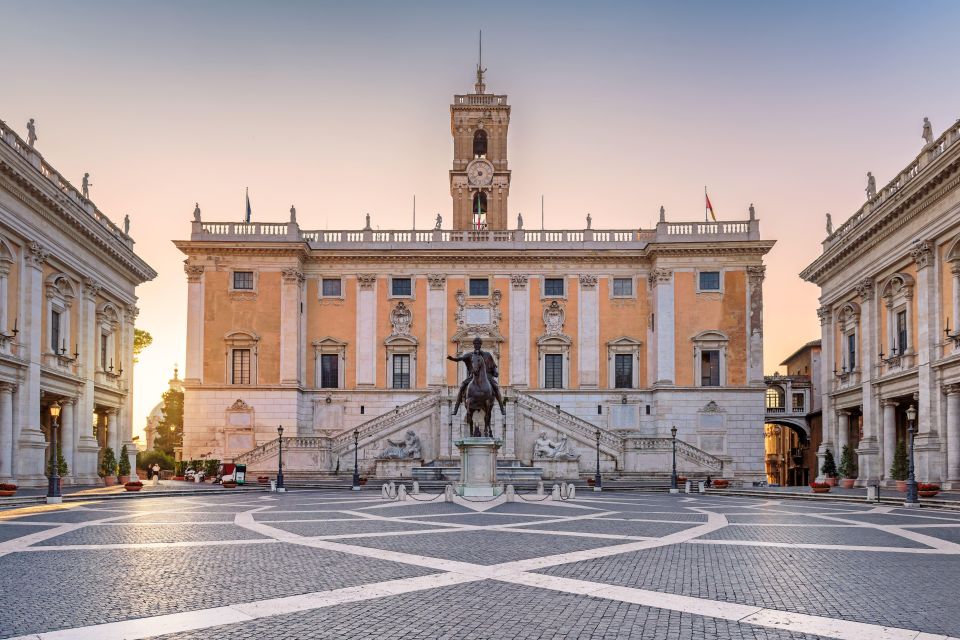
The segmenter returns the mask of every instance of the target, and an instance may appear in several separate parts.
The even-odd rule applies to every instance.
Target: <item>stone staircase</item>
[[[389,411],[363,423],[356,428],[361,445],[377,439],[378,436],[395,431],[404,423],[419,418],[426,410],[438,408],[441,395],[437,392],[432,392],[399,406],[393,411]],[[354,430],[348,430],[332,437],[332,452],[334,456],[342,455],[354,447]]]

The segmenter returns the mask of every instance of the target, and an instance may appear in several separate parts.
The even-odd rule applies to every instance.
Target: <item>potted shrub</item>
[[[830,490],[832,485],[827,482],[813,482],[809,485],[814,493],[828,493]]]
[[[62,488],[63,479],[68,473],[68,466],[64,457],[58,446],[57,457],[57,469],[61,490]],[[48,461],[46,472],[48,476],[52,475],[52,469],[50,464]]]
[[[821,473],[826,477],[826,483],[830,486],[835,486],[837,481],[836,474],[837,476],[837,469],[834,457],[830,449],[825,449],[824,461],[821,467]]]
[[[838,475],[842,478],[840,482],[842,488],[847,489],[852,489],[854,485],[857,474],[857,470],[852,451],[848,445],[844,445],[842,449],[840,464],[838,470]]]
[[[729,484],[729,480],[725,479],[717,479],[712,481],[712,487],[719,489],[723,489],[728,488]]]
[[[265,485],[269,484],[269,477],[267,476],[257,476],[257,481],[259,485]]]
[[[118,471],[119,481],[121,484],[125,484],[130,481],[130,473],[131,469],[128,450],[126,445],[123,445],[121,449],[120,456],[118,462]]]
[[[17,488],[17,484],[7,483],[0,483],[0,497],[9,497],[13,496],[16,492]]]
[[[125,490],[133,492],[140,491],[143,487],[143,483],[139,481],[129,481],[124,484]]]
[[[687,482],[687,477],[680,475],[677,476],[677,481],[678,485],[683,485]]]
[[[185,461],[176,461],[174,467],[174,475],[173,479],[181,481],[186,480],[184,475],[186,463]]]
[[[208,459],[203,463],[204,469],[205,479],[215,482],[217,478],[220,462],[218,459]]]
[[[236,488],[238,483],[234,480],[226,480],[221,482],[222,486],[225,488]]]
[[[103,453],[98,473],[103,479],[106,486],[112,486],[116,484],[117,468],[117,463],[114,451],[108,446]]]
[[[940,492],[940,485],[936,483],[917,483],[917,488],[919,497],[930,498],[934,497]]]
[[[890,470],[890,475],[896,482],[897,491],[906,492],[906,483],[909,473],[909,465],[907,457],[906,442],[901,440],[896,447],[893,461]]]

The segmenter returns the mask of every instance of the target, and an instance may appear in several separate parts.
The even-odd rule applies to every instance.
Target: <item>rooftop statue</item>
[[[438,213],[436,217],[434,229],[438,230],[442,228],[442,216]]]
[[[933,137],[932,126],[928,118],[924,116],[923,121],[922,136],[927,146],[933,143]]]
[[[752,202],[749,206],[749,219],[751,220],[755,220],[756,218],[756,214],[755,209],[753,204]]]
[[[93,185],[89,180],[89,173],[85,173],[82,180],[82,193],[83,197],[89,199],[89,187]]]
[[[592,218],[590,214],[588,213],[586,217],[586,229],[589,229],[588,230],[592,228]]]
[[[659,220],[661,222],[665,222],[665,207],[661,205],[659,212],[660,217]]]
[[[370,230],[371,228],[371,218],[369,213],[367,213],[365,217],[365,225],[364,230]]]
[[[517,229],[523,229],[523,220],[522,213],[518,213],[517,220]]]
[[[296,219],[296,211],[295,206],[291,205],[290,210],[290,223],[296,224],[297,220]]]
[[[130,219],[129,214],[126,214],[124,218],[124,233],[125,235],[129,235],[130,225]]]
[[[833,225],[831,215],[828,211],[826,214],[826,231],[828,236],[833,234]]]
[[[871,172],[867,172],[867,177],[868,179],[866,189],[865,188],[867,199],[868,201],[873,199],[876,195],[876,181],[874,177]]]
[[[29,118],[27,125],[28,137],[28,142],[30,147],[34,147],[36,142],[38,138],[36,134],[35,126],[35,122],[33,118]]]
[[[195,203],[195,208],[193,213],[194,221],[196,222],[200,222],[201,220],[201,211],[198,203]]]

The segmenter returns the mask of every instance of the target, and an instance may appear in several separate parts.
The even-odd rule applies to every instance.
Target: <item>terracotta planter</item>
[[[813,492],[816,493],[826,493],[830,492],[831,487],[829,486],[825,486],[827,487],[811,487]]]
[[[258,484],[263,485],[268,485],[269,483],[269,478],[265,476],[259,476],[257,479]]]
[[[236,488],[237,484],[236,482],[232,481],[224,481],[226,482],[222,482],[222,484],[223,488],[227,488],[229,489]]]
[[[14,496],[16,492],[18,487],[14,484],[6,483],[2,483],[0,486],[0,497],[9,497]]]
[[[931,498],[937,496],[940,490],[931,490],[919,491],[918,489],[918,496],[925,498]]]
[[[714,480],[712,484],[713,487],[719,489],[726,489],[729,485],[729,481],[725,480]]]
[[[854,478],[843,478],[840,482],[841,488],[846,489],[850,489],[854,488],[854,486],[856,479]]]
[[[595,478],[591,477],[587,479],[588,486],[594,486],[595,484]]]
[[[832,487],[836,486],[837,482],[837,478],[835,477],[827,477],[826,479],[826,483],[831,487]]]
[[[895,481],[896,485],[896,490],[900,492],[906,492],[907,488],[907,481],[903,480],[897,480]]]
[[[139,491],[143,488],[143,484],[139,482],[133,483],[135,482],[128,482],[124,484],[126,491],[135,492]]]
[[[367,482],[367,478],[363,477],[362,477],[360,478],[359,479],[359,485],[365,485]]]
[[[116,481],[116,477],[112,476],[106,476],[102,478],[106,487],[107,485],[108,487],[116,485],[117,479]]]
[[[176,481],[184,481],[186,477],[182,476],[174,476],[172,479]]]
[[[119,475],[119,483],[124,484],[130,482],[130,477],[129,475],[125,476],[121,475],[120,477]]]

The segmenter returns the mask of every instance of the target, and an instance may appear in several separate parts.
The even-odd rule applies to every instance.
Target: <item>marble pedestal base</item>
[[[412,470],[423,465],[423,460],[420,458],[407,458],[403,459],[376,459],[375,477],[379,479],[387,479],[412,478]]]
[[[542,478],[545,480],[575,480],[579,478],[579,461],[567,459],[561,460],[540,458],[536,460],[536,465],[542,469]]]
[[[461,468],[460,480],[456,487],[457,494],[464,497],[493,497],[501,494],[496,482],[496,469],[497,451],[502,445],[502,441],[493,438],[477,437],[471,437],[455,441],[455,445],[460,450]]]

